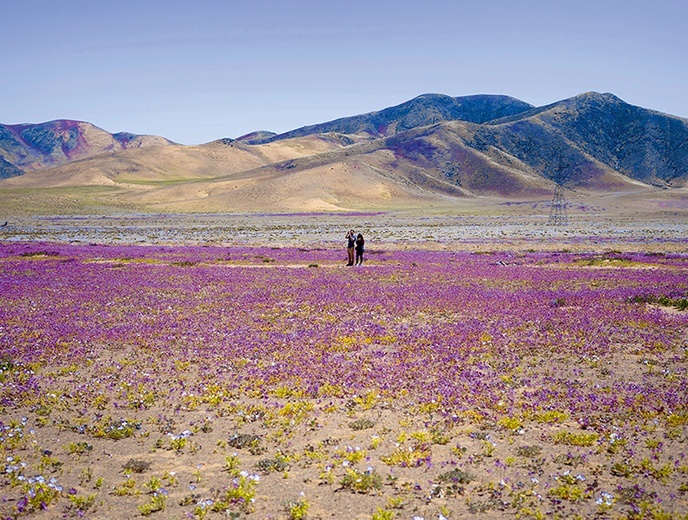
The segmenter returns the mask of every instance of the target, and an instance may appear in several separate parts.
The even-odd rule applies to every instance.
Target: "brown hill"
[[[90,158],[42,171],[36,171],[0,182],[0,197],[31,192],[31,199],[21,207],[38,213],[59,211],[60,207],[77,209],[80,204],[86,208],[118,210],[159,211],[332,211],[397,203],[403,206],[414,200],[416,204],[439,197],[429,190],[414,185],[405,176],[385,170],[394,157],[388,151],[359,155],[326,138],[308,136],[255,146],[217,142],[195,147],[177,146],[151,147],[144,150],[129,150],[115,154]]]
[[[12,165],[14,169],[0,167],[0,179],[22,174],[24,172],[47,168],[92,156],[134,148],[173,144],[163,137],[139,135],[124,132],[111,134],[89,123],[69,120],[56,120],[38,124],[0,125],[0,159]]]

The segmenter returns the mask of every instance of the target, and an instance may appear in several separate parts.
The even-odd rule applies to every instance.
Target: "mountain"
[[[562,184],[580,182],[585,169],[606,167],[631,179],[660,186],[685,183],[688,172],[688,120],[635,106],[626,103],[614,95],[590,92],[512,117],[491,122],[478,132],[472,146],[481,151],[493,145],[514,155],[553,180]]]
[[[425,173],[478,193],[488,191],[505,195],[517,193],[529,188],[521,185],[524,178],[538,178],[566,186],[608,191],[639,183],[661,187],[682,187],[688,180],[688,120],[627,104],[615,96],[590,92],[549,105],[480,124],[452,121],[401,133],[387,139],[385,146],[401,157],[412,162]]]
[[[424,94],[402,104],[366,114],[342,118],[325,123],[307,126],[277,135],[250,135],[242,139],[249,144],[257,144],[315,134],[334,133],[350,135],[365,134],[369,137],[387,136],[415,128],[447,121],[459,120],[477,123],[484,123],[494,119],[524,112],[535,107],[529,104],[511,97],[498,95],[479,95],[460,97],[452,97],[440,94]]]
[[[159,137],[138,135],[124,132],[111,134],[89,123],[69,120],[57,120],[38,124],[0,125],[0,178],[15,176],[25,172],[54,166],[96,155],[124,150],[155,145],[169,145],[172,141]]]
[[[249,144],[258,144],[262,142],[267,142],[271,139],[278,135],[274,132],[266,131],[255,131],[248,134],[241,136],[236,139],[237,141],[242,142]]]
[[[565,101],[542,112],[540,117],[545,124],[558,131],[588,155],[624,175],[651,184],[668,185],[685,178],[688,173],[688,120],[627,104],[611,94],[588,93]]]
[[[496,200],[527,200],[534,197],[549,198],[556,183],[591,197],[639,193],[678,197],[683,205],[688,181],[688,120],[627,104],[615,96],[590,92],[538,108],[505,96],[472,96],[461,98],[429,94],[383,110],[303,128],[279,135],[260,131],[235,139],[225,138],[200,146],[173,145],[161,138],[140,139],[138,148],[120,149],[139,138],[103,133],[100,148],[90,139],[90,155],[79,156],[79,138],[58,140],[52,132],[35,148],[49,150],[44,162],[27,160],[17,152],[25,141],[0,140],[0,171],[8,171],[13,176],[0,182],[0,206],[20,212],[38,212],[126,210],[165,212],[337,211],[458,205],[486,197]],[[40,168],[51,157],[60,157],[64,164]],[[149,146],[156,139],[166,146]]]

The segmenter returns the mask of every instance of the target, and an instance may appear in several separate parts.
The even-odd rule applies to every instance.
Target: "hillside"
[[[352,135],[364,134],[371,137],[389,136],[415,128],[447,121],[459,120],[477,123],[483,123],[499,118],[524,112],[535,107],[527,103],[507,96],[489,95],[481,95],[458,97],[452,97],[440,94],[424,94],[404,103],[378,111],[300,128],[278,135],[267,133],[257,133],[239,138],[250,144],[256,144],[316,134],[333,133]]]
[[[119,151],[127,149],[172,144],[169,140],[159,137],[138,135],[125,132],[111,134],[89,123],[69,120],[58,120],[39,124],[0,125],[0,179],[19,175],[23,172],[47,168],[92,156]]]
[[[560,183],[578,183],[585,174],[584,170],[593,166],[584,162],[579,153],[629,178],[650,184],[669,187],[685,185],[688,173],[688,120],[627,104],[612,94],[586,93],[507,120],[493,121],[483,128],[474,144],[477,149],[484,149],[490,138],[493,144],[533,165],[540,163],[551,173],[548,177]],[[526,143],[537,143],[537,147],[528,147]],[[542,146],[543,142],[551,142],[551,146]]]

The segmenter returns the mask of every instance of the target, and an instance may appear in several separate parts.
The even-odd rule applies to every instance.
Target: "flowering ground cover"
[[[162,518],[508,518],[688,518],[688,460],[685,455],[688,433],[688,257],[675,254],[610,253],[491,253],[377,251],[359,268],[344,268],[341,250],[292,248],[119,246],[9,243],[0,246],[0,515],[4,518],[127,518],[152,515]]]

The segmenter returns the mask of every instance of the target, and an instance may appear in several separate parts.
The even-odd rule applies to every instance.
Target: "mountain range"
[[[487,95],[456,97],[427,93],[401,104],[374,112],[304,127],[280,134],[260,130],[235,139],[225,138],[198,146],[177,145],[166,138],[125,133],[111,134],[88,123],[63,120],[33,125],[0,125],[0,187],[0,200],[19,206],[22,193],[31,193],[35,212],[41,203],[78,208],[124,208],[151,211],[196,211],[331,210],[420,206],[429,202],[449,202],[477,196],[517,198],[551,193],[554,185],[600,193],[611,193],[631,189],[685,190],[688,179],[688,120],[628,104],[614,95],[589,92],[539,108],[509,96]]]

